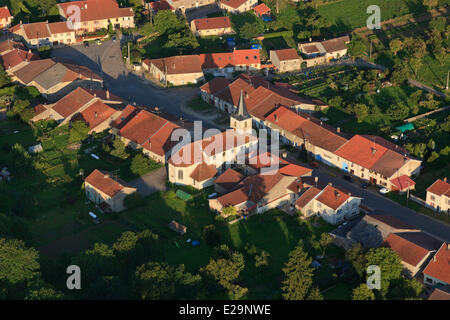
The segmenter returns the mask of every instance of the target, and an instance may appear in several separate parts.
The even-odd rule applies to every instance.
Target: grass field
[[[336,33],[348,32],[354,29],[366,26],[366,20],[371,15],[366,13],[367,8],[371,5],[376,5],[380,7],[381,21],[383,21],[402,16],[406,14],[424,12],[426,9],[419,0],[347,0],[321,5],[317,9],[320,15],[327,19],[332,25],[331,29]]]

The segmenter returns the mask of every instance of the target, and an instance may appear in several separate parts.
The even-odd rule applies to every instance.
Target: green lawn
[[[383,21],[402,16],[407,14],[424,12],[426,9],[419,0],[346,0],[322,5],[317,8],[318,13],[329,21],[332,25],[331,29],[336,33],[348,32],[356,28],[362,27],[366,26],[366,21],[369,16],[366,12],[367,8],[371,5],[377,5],[380,7],[381,21]]]

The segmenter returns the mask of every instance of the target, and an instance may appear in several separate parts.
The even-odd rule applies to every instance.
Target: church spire
[[[246,105],[245,103],[243,90],[241,90],[239,102],[238,111],[237,115],[238,117],[242,117],[244,118],[249,116],[248,112],[247,111]]]

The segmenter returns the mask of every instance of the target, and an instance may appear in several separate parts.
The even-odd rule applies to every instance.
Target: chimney
[[[328,185],[331,186],[332,186],[332,182],[329,182]]]
[[[249,93],[245,92],[245,98],[248,99],[248,94]]]
[[[86,1],[84,8],[87,9],[87,3]]]
[[[274,114],[274,118],[277,123],[278,121],[278,119],[277,114]]]
[[[447,177],[444,177],[443,180],[445,182],[447,182]]]
[[[436,253],[433,257],[433,261],[436,262],[437,258],[436,260]]]
[[[340,133],[340,127],[337,127],[337,133]]]
[[[375,154],[377,150],[374,148],[372,148],[372,154]]]
[[[96,93],[94,93],[94,97],[97,97]]]
[[[104,174],[104,178],[106,179],[110,177],[110,175],[108,174]]]
[[[96,111],[94,114],[95,119],[96,118],[98,117],[98,113]]]
[[[340,193],[336,190],[335,191],[335,197],[338,198],[340,197]]]
[[[48,24],[48,20],[46,20],[46,24]]]
[[[310,122],[311,119],[308,115],[307,120],[309,120]]]
[[[321,127],[323,124],[323,122],[321,120],[320,123]]]
[[[447,243],[447,250],[450,250],[450,243]]]
[[[106,97],[109,101],[110,98],[110,94],[109,90],[106,90]]]

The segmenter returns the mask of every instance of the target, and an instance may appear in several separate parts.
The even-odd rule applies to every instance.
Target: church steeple
[[[230,117],[230,127],[233,128],[238,129],[251,130],[252,126],[252,119],[247,110],[244,97],[244,93],[243,90],[241,90],[238,108],[237,112],[233,113]]]

